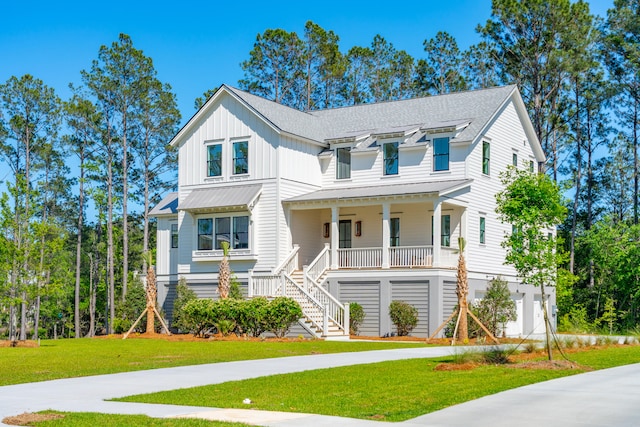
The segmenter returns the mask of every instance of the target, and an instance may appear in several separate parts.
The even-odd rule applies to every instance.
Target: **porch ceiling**
[[[465,179],[461,180],[456,180],[438,181],[376,186],[323,189],[291,198],[284,201],[285,203],[294,204],[303,204],[313,202],[331,202],[366,199],[397,198],[409,198],[417,196],[441,196],[466,187],[472,183],[473,179]]]
[[[238,210],[251,210],[257,199],[262,189],[262,185],[242,185],[217,188],[195,189],[178,205],[178,210],[183,210],[207,212]]]

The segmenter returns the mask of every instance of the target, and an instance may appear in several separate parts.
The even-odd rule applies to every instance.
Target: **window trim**
[[[482,148],[482,173],[485,175],[489,176],[490,174],[490,143],[487,141],[483,141]]]
[[[450,171],[450,137],[441,137],[439,138],[433,138],[433,144],[432,142],[433,150],[433,162],[432,169],[434,172],[445,171]],[[444,142],[446,141],[446,152],[442,152],[436,151],[437,143]],[[438,168],[438,159],[446,159],[446,168]]]
[[[512,154],[512,165],[517,168],[518,166],[518,154],[514,152]]]
[[[214,230],[213,225],[213,217],[208,217],[206,218],[198,218],[197,225],[197,250],[201,251],[212,250],[214,246],[213,243],[213,234]],[[205,233],[201,232],[201,228],[200,223],[204,224],[206,222],[210,222],[210,227],[209,225],[211,231],[209,233]],[[203,247],[208,245],[201,245],[201,243],[207,241],[204,237],[210,237],[210,248]]]
[[[383,176],[394,176],[399,174],[399,144],[396,140],[396,142],[389,142],[382,144],[383,158]],[[394,147],[394,151],[392,156],[388,156],[387,149],[389,147]],[[393,170],[389,172],[389,166],[390,164],[395,166]]]
[[[249,141],[247,140],[238,141],[232,142],[232,175],[247,175],[249,172]],[[244,157],[237,157],[238,152],[236,147],[240,147],[242,143],[246,145],[246,152]],[[244,160],[245,164],[243,169],[238,173],[239,160]],[[242,154],[242,152],[239,153]]]

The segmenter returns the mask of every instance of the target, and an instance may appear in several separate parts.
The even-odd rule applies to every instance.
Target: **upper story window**
[[[490,175],[490,145],[487,141],[483,142],[482,151],[482,173],[486,175]]]
[[[383,146],[384,174],[385,175],[398,175],[398,142],[384,143]]]
[[[517,153],[513,153],[512,156],[512,165],[516,167],[518,166],[518,157]]]
[[[337,156],[336,177],[338,179],[346,179],[350,178],[351,166],[351,155],[349,146],[344,148],[338,148],[336,151]]]
[[[532,174],[534,171],[534,162],[535,161],[531,160],[529,162],[529,170]]]
[[[449,170],[449,140],[448,136],[443,138],[434,138],[433,143],[433,160],[434,164],[433,171],[444,171]]]
[[[211,218],[202,218],[198,219],[198,250],[218,250],[222,249],[222,242],[228,242],[230,249],[247,249],[249,246],[249,217],[245,215],[227,216]]]
[[[486,242],[485,236],[486,228],[486,221],[485,217],[480,217],[479,228],[479,240],[481,244],[485,244]]]
[[[243,141],[239,142],[233,142],[233,174],[237,175],[240,174],[246,174],[249,172],[248,167],[248,141]]]
[[[171,248],[178,248],[178,224],[176,223],[172,223],[171,226],[170,232]]]
[[[390,218],[390,246],[392,247],[396,247],[400,246],[400,218]]]
[[[217,177],[222,175],[222,145],[220,144],[207,145],[207,177]]]

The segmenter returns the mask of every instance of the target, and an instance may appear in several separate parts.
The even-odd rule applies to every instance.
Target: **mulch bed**
[[[19,415],[4,418],[2,421],[3,424],[21,426],[30,426],[34,424],[32,423],[59,419],[66,417],[62,414],[49,413],[45,414],[29,413],[24,413]]]

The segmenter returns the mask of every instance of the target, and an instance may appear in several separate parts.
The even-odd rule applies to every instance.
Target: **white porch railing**
[[[399,247],[390,247],[389,251],[390,267],[431,267],[433,264],[433,247],[429,246],[401,246]]]
[[[338,264],[339,268],[374,268],[382,266],[382,248],[340,248],[338,251]]]
[[[331,262],[330,245],[327,243],[323,249],[315,259],[311,263],[306,269],[306,274],[312,281],[317,282],[322,275],[326,271],[330,268]]]
[[[402,246],[389,248],[389,257],[390,267],[411,268],[415,267],[420,268],[424,268],[433,267],[433,246]],[[338,249],[338,264],[339,268],[363,269],[364,268],[382,268],[382,248],[370,248],[360,248]],[[440,267],[451,268],[457,266],[458,252],[457,248],[441,247],[440,256]]]

